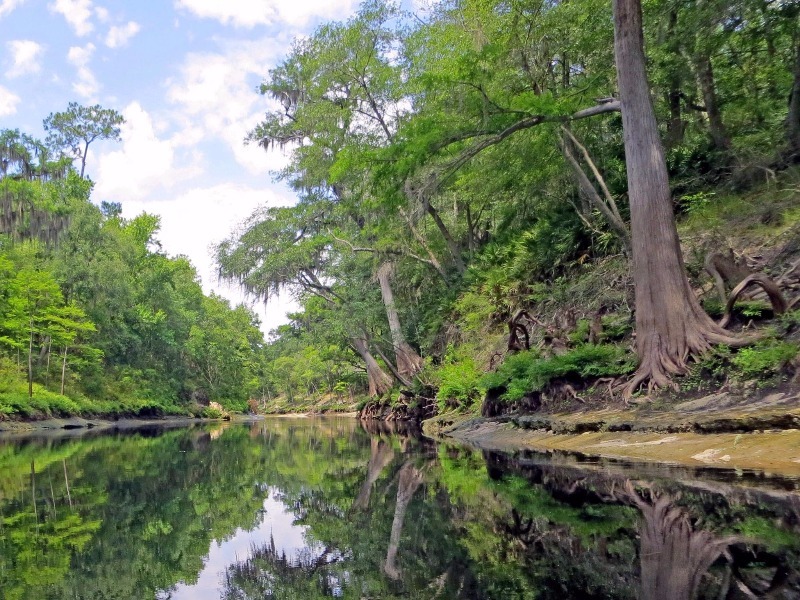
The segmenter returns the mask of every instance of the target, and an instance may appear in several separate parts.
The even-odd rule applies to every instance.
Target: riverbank
[[[589,456],[695,466],[758,471],[800,477],[800,387],[795,385],[785,389],[748,398],[725,392],[721,392],[696,399],[682,401],[666,406],[662,403],[650,402],[626,409],[586,409],[578,412],[503,416],[495,419],[484,419],[450,413],[426,421],[423,429],[428,436],[454,439],[482,449],[512,452],[525,450],[574,452]]]

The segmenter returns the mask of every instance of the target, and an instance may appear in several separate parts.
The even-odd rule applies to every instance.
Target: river
[[[0,438],[0,599],[307,599],[332,597],[362,599],[670,599],[800,598],[800,480],[766,474],[589,460],[562,454],[501,454],[427,440],[416,433],[344,418],[275,419],[248,424],[222,424],[175,428],[146,427],[125,433],[82,432]]]

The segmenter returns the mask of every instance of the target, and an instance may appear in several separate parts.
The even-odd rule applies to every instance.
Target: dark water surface
[[[0,439],[0,599],[191,599],[312,598],[529,599],[689,599],[800,598],[800,481],[754,474],[633,465],[530,453],[513,456],[433,443],[418,436],[336,418],[327,419],[276,419],[253,424],[173,429],[148,429],[122,434]]]

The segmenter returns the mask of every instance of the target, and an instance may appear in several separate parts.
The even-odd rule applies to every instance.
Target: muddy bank
[[[424,429],[427,435],[456,439],[487,450],[514,451],[520,450],[563,451],[593,456],[686,465],[760,471],[800,477],[800,390],[793,388],[749,399],[722,392],[701,398],[676,402],[670,405],[648,403],[627,409],[588,409],[571,413],[536,413],[525,415],[509,415],[496,419],[477,419],[454,415],[441,415],[426,422]]]

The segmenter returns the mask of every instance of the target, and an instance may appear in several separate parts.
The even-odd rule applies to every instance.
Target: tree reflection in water
[[[730,561],[730,554],[726,551],[730,545],[743,540],[736,536],[718,537],[709,531],[694,529],[687,512],[674,504],[670,495],[650,493],[650,501],[646,501],[634,488],[633,483],[627,480],[622,498],[632,502],[641,512],[643,518],[640,528],[641,596],[643,600],[688,600],[695,597],[703,577],[710,567],[724,554]]]
[[[677,467],[649,467],[583,462],[561,455],[521,454],[516,456],[432,443],[412,428],[340,419],[272,420],[248,427],[232,425],[223,430],[190,429],[43,442],[0,443],[0,597],[20,599],[128,597],[265,598],[409,598],[453,600],[566,600],[570,598],[622,600],[731,600],[800,598],[800,483],[772,478],[755,481]],[[244,556],[224,553],[220,544],[247,550]]]

